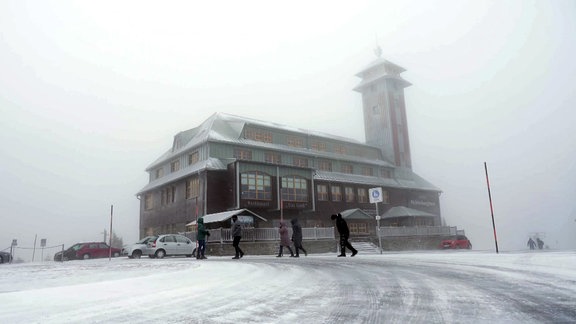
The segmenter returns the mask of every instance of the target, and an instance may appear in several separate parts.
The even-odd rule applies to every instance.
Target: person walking
[[[331,219],[336,221],[336,226],[340,236],[340,246],[341,252],[337,257],[346,257],[346,248],[351,249],[352,253],[351,257],[353,257],[359,252],[348,242],[349,236],[349,229],[346,221],[341,217],[343,216],[339,213],[336,215],[331,215]]]
[[[285,247],[290,251],[291,257],[294,257],[294,254],[290,246],[290,240],[287,226],[285,221],[281,221],[279,229],[280,239],[279,253],[278,253],[277,257],[282,257],[283,253],[283,247]]]
[[[242,235],[242,231],[240,223],[239,224],[237,215],[233,215],[232,218],[232,223],[233,221],[231,232],[232,230],[233,242],[233,246],[235,250],[235,256],[231,259],[238,259],[243,257],[244,253],[239,246],[239,243],[241,239]]]
[[[205,229],[204,221],[202,217],[198,219],[197,224],[198,225],[197,232],[198,249],[196,255],[197,259],[207,259],[205,255],[206,245],[206,237],[210,235],[209,231]]]
[[[530,250],[534,250],[536,246],[536,242],[531,238],[530,237],[527,243],[528,247],[529,245]]]
[[[307,251],[303,248],[302,243],[303,236],[302,233],[302,228],[297,219],[293,218],[291,221],[293,233],[292,234],[292,240],[294,244],[295,252],[294,258],[295,257],[299,257],[299,250],[302,250],[304,253],[306,257],[307,255]]]
[[[544,243],[540,238],[536,238],[538,247],[540,250],[543,249],[544,245]]]

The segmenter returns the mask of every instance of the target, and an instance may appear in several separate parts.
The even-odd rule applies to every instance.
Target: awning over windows
[[[398,218],[405,217],[437,217],[437,215],[414,209],[402,206],[395,206],[397,207],[392,207],[392,208],[382,215],[382,219]]]
[[[368,220],[372,220],[376,219],[372,216],[371,216],[362,210],[358,208],[354,209],[345,210],[340,213],[344,219],[356,219]]]

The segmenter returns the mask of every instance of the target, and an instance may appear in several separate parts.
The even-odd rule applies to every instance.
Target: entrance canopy
[[[368,214],[362,210],[358,208],[354,209],[351,209],[345,210],[340,213],[344,219],[355,219],[370,220],[374,220],[374,217]]]
[[[263,221],[267,221],[268,220],[247,209],[239,209],[217,213],[209,214],[200,217],[204,219],[204,224],[221,222],[231,219],[235,214],[240,220],[243,216],[256,217]],[[195,221],[189,223],[185,226],[193,226],[197,225],[196,219]]]
[[[382,215],[382,219],[398,218],[405,217],[436,217],[437,215],[414,209],[402,206],[391,207],[387,212]]]

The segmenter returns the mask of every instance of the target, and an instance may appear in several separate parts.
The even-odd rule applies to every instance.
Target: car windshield
[[[145,244],[151,241],[153,241],[158,237],[154,236],[149,236],[147,237],[146,237],[137,242],[137,244]]]
[[[82,244],[76,244],[71,247],[70,248],[71,250],[75,250],[75,251],[79,250],[82,246]]]

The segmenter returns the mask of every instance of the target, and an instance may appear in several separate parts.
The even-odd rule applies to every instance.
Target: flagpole
[[[486,175],[486,179],[490,206],[492,220],[493,230],[495,245],[496,253],[498,254],[499,253],[496,230],[494,216],[492,200],[491,195],[490,186],[489,182],[487,166],[486,162],[484,162],[485,171]]]

